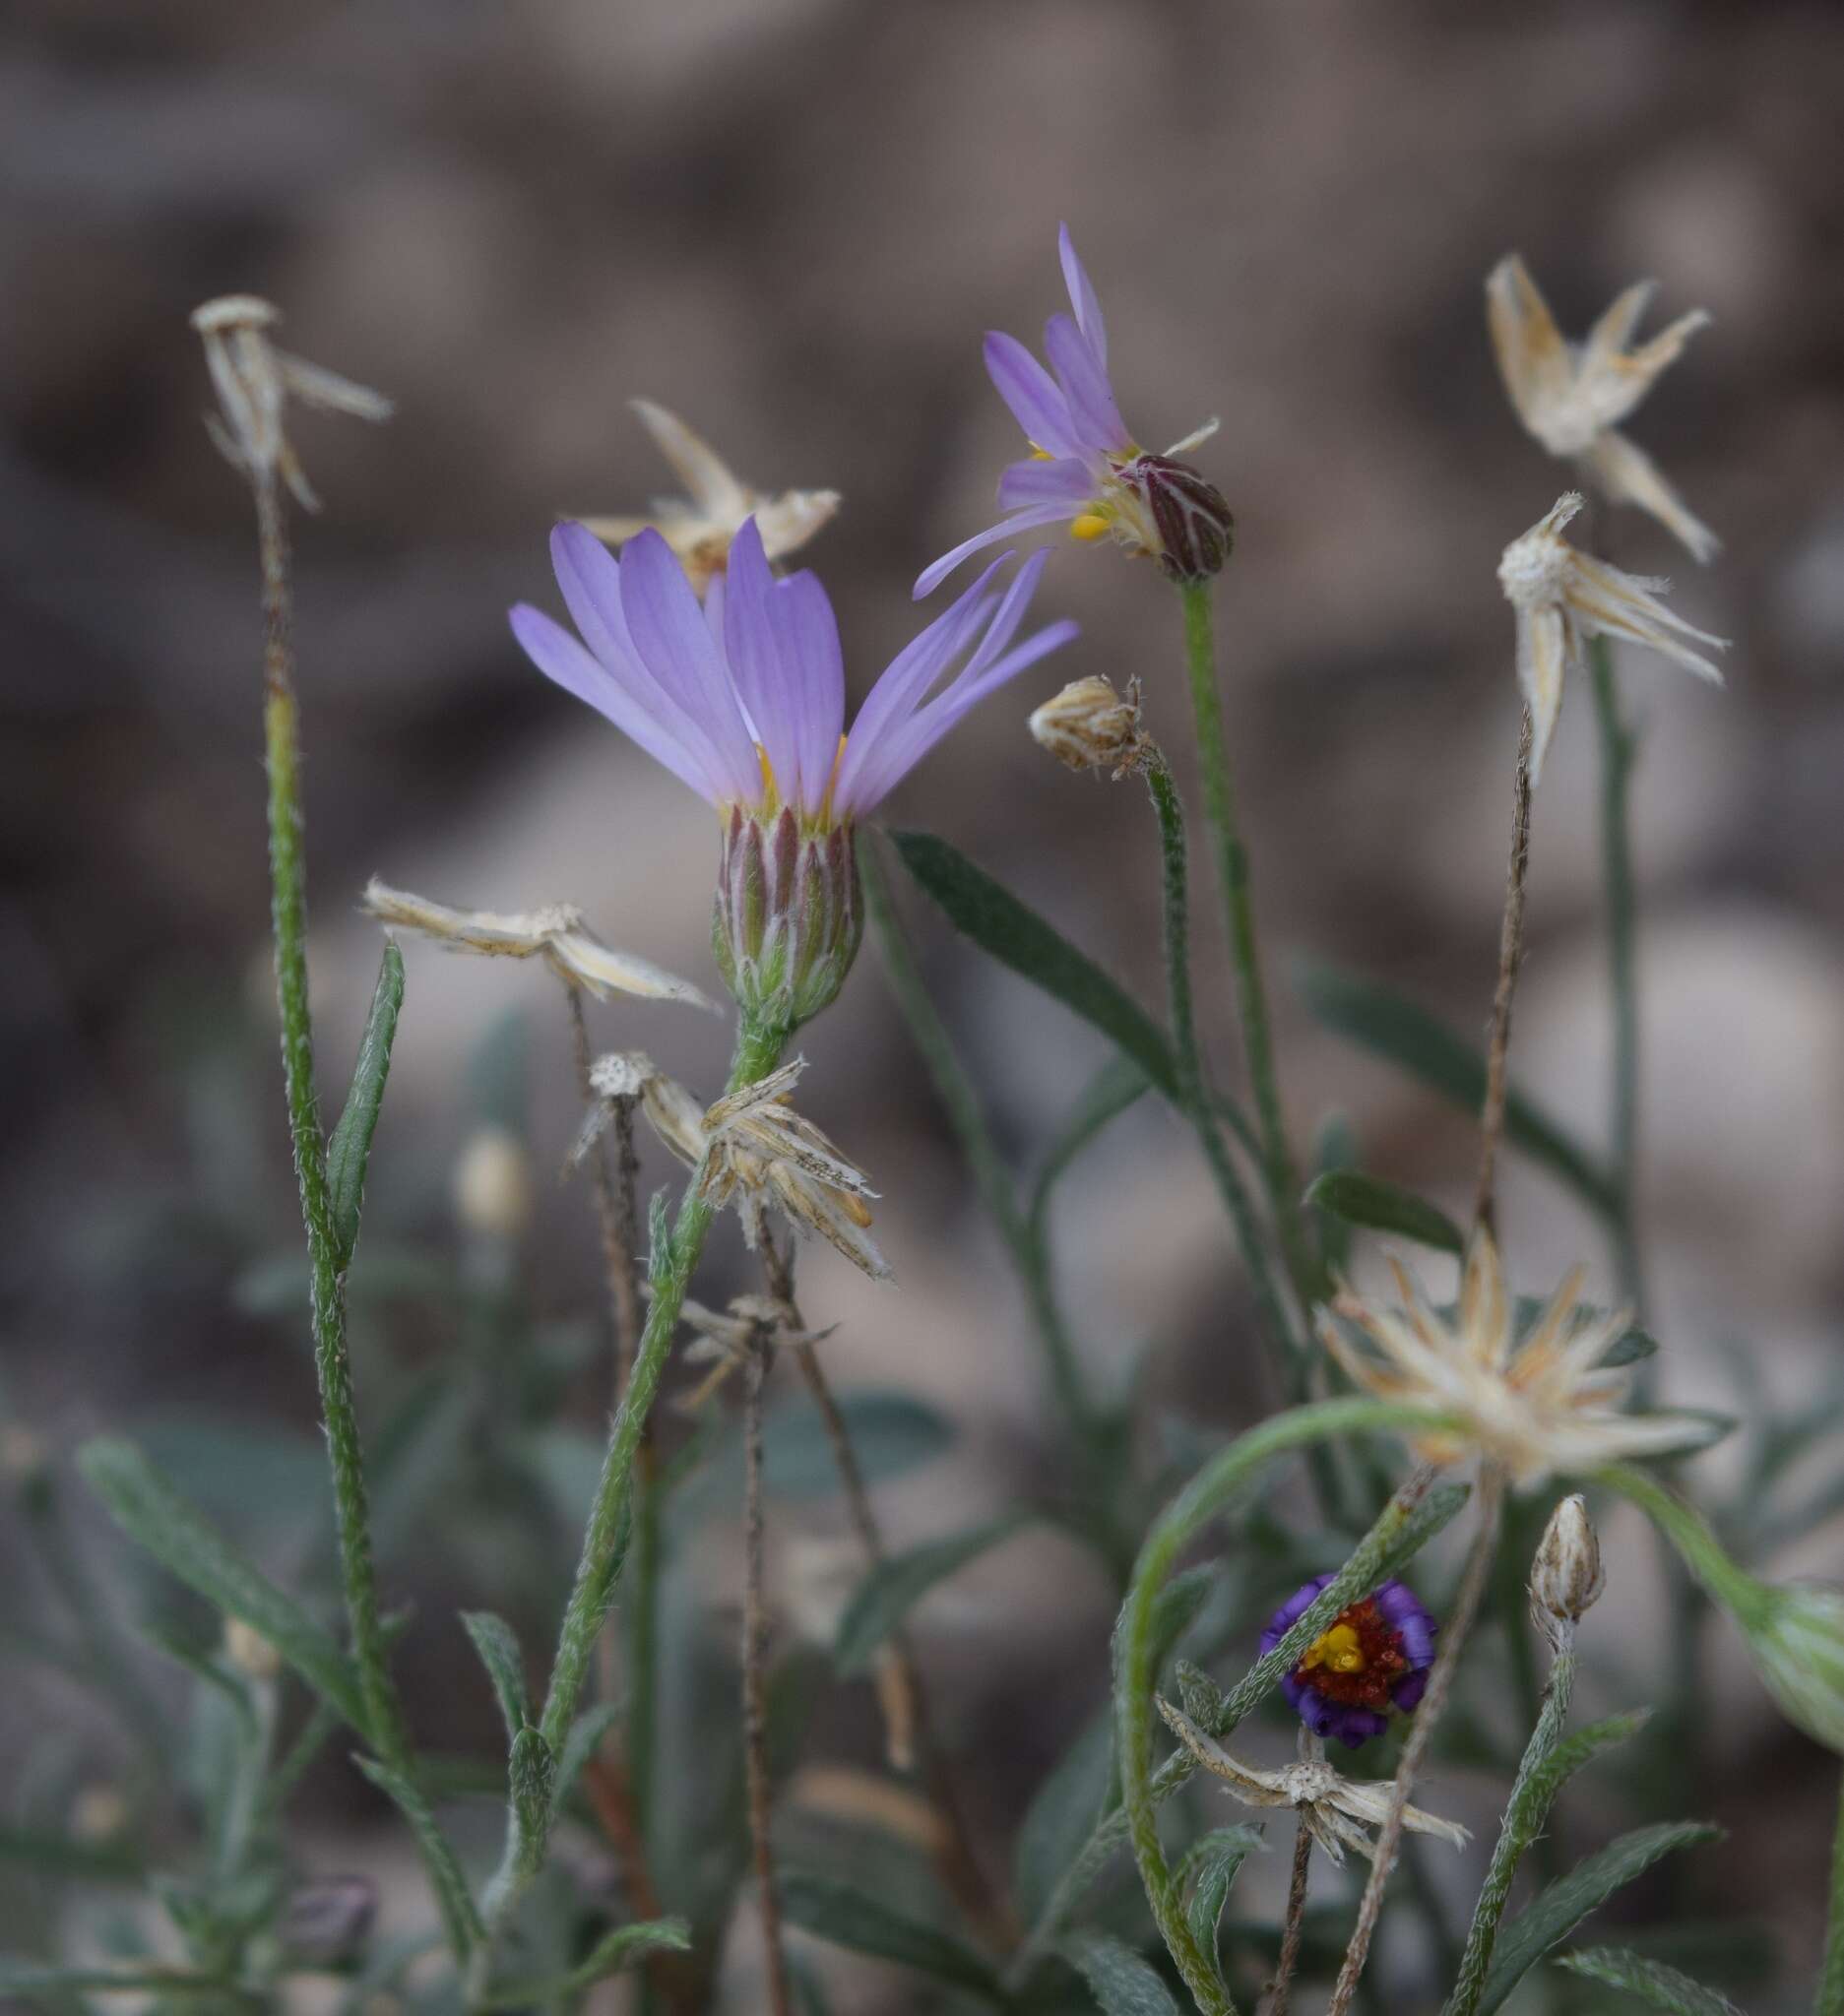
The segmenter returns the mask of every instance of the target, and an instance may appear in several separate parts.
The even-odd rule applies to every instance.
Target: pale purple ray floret
[[[1147,479],[1176,454],[1214,431],[1214,421],[1161,457],[1147,457],[1128,429],[1117,407],[1108,370],[1108,338],[1099,298],[1064,224],[1059,231],[1060,261],[1073,313],[1054,313],[1046,324],[1044,344],[1049,369],[1016,338],[1002,332],[988,332],[983,348],[987,373],[1035,451],[1003,472],[997,488],[1004,519],[954,547],[921,574],[913,592],[921,599],[971,554],[1014,535],[1064,522],[1079,540],[1113,537],[1131,550],[1168,558],[1171,544],[1146,492]]]
[[[775,577],[752,517],[734,537],[727,575],[713,578],[702,604],[663,536],[649,530],[630,539],[617,559],[581,524],[560,524],[550,539],[556,579],[582,641],[530,604],[511,610],[513,633],[540,670],[603,714],[653,757],[716,807],[793,807],[809,826],[843,827],[868,814],[974,705],[1078,632],[1073,621],[1057,621],[1015,643],[1045,561],[1040,552],[1005,586],[995,579],[1010,555],[1004,556],[895,658],[873,686],[845,736],[845,676],[839,634],[829,598],[812,572]]]

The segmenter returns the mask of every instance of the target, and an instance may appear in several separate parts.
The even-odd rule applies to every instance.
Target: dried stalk
[[[1499,969],[1494,1001],[1488,1058],[1488,1079],[1481,1123],[1482,1147],[1475,1210],[1476,1224],[1495,1235],[1495,1164],[1503,1132],[1507,1090],[1507,1060],[1513,999],[1523,951],[1532,795],[1531,763],[1535,725],[1530,709],[1522,710],[1515,772],[1513,828],[1500,943]]]
[[[742,1611],[741,1662],[748,1816],[766,1954],[772,2016],[794,2016],[771,1838],[772,1793],[769,1768],[766,1688],[767,1624],[764,1586],[764,1515],[762,1489],[762,1395],[770,1360],[771,1344],[759,1328],[750,1342],[744,1372],[743,1443],[745,1479],[743,1524],[745,1573]]]
[[[1312,1839],[1304,1815],[1298,1821],[1289,1894],[1281,1943],[1268,2016],[1287,2016],[1291,1986],[1302,1943]]]

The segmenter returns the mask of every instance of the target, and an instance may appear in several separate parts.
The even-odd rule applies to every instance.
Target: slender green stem
[[[743,1522],[745,1571],[740,1653],[747,1815],[764,1939],[771,2016],[793,2016],[793,2002],[786,1954],[772,1832],[772,1788],[770,1775],[767,1683],[768,1623],[765,1586],[762,1426],[762,1398],[772,1347],[763,1329],[751,1338],[744,1375],[743,1440],[745,1479]]]
[[[258,471],[253,479],[262,564],[265,622],[265,723],[273,925],[286,1101],[310,1260],[312,1324],[317,1374],[334,1490],[339,1553],[353,1654],[373,1746],[386,1765],[407,1777],[412,1771],[410,1744],[389,1666],[378,1605],[361,1448],[347,1350],[345,1282],[334,1226],[314,1076],[306,957],[306,876],[300,776],[298,711],[292,676],[289,575],[286,524],[273,472]]]
[[[662,1513],[665,1489],[652,1437],[643,1437],[635,1462],[631,1591],[625,1602],[627,1694],[624,1734],[627,1794],[641,1850],[650,1856],[657,1852],[654,1830],[654,1768],[658,1747],[659,1613],[665,1547]]]
[[[987,1125],[981,1102],[926,989],[895,913],[886,878],[873,846],[861,850],[860,866],[867,911],[891,989],[942,1102],[979,1193],[1019,1275],[1044,1353],[1051,1385],[1074,1442],[1087,1454],[1096,1447],[1097,1415],[1054,1291],[1047,1248],[1018,1203],[1012,1176]]]
[[[1644,1288],[1636,1228],[1636,1181],[1639,1040],[1636,966],[1636,903],[1630,833],[1630,781],[1636,755],[1636,735],[1623,719],[1611,640],[1602,635],[1591,640],[1589,654],[1602,762],[1601,834],[1605,914],[1613,1004],[1614,1036],[1611,1098],[1610,1176],[1616,1207],[1615,1230],[1622,1292],[1642,1308]]]
[[[1522,1855],[1540,1838],[1558,1784],[1547,1767],[1562,1737],[1570,1705],[1575,1660],[1571,1642],[1558,1652],[1527,1747],[1520,1763],[1483,1887],[1478,1900],[1453,1988],[1440,2016],[1473,2016],[1484,1989],[1496,1937]]]
[[[1227,754],[1215,660],[1212,581],[1181,583],[1188,677],[1205,791],[1206,814],[1216,843],[1244,1051],[1263,1153],[1264,1174],[1289,1270],[1304,1302],[1317,1298],[1318,1261],[1304,1234],[1299,1208],[1300,1185],[1283,1115],[1253,913],[1248,853],[1240,832],[1236,796]]]
[[[559,1751],[570,1728],[611,1594],[608,1572],[629,1506],[636,1456],[667,1360],[692,1273],[702,1253],[716,1212],[700,1195],[696,1174],[685,1191],[665,1254],[656,1264],[650,1285],[652,1297],[631,1376],[615,1418],[585,1536],[574,1585],[564,1615],[540,1730],[553,1753]],[[759,1080],[775,1067],[787,1040],[785,1029],[742,1027],[727,1090],[731,1093]]]
[[[1341,1399],[1292,1409],[1248,1430],[1202,1469],[1162,1514],[1143,1543],[1116,1630],[1114,1689],[1118,1769],[1126,1830],[1156,1922],[1177,1968],[1204,2016],[1234,2016],[1235,2004],[1191,1933],[1161,1846],[1157,1822],[1158,1792],[1151,1765],[1157,1600],[1189,1541],[1259,1469],[1279,1455],[1339,1434],[1428,1424],[1428,1416],[1407,1408],[1363,1399]]]
[[[1814,2005],[1814,2016],[1844,2016],[1844,1795],[1841,1795],[1831,1866],[1827,1922],[1822,1963]]]
[[[1269,1261],[1265,1238],[1248,1192],[1231,1157],[1210,1095],[1197,1039],[1189,964],[1187,845],[1180,799],[1163,757],[1150,762],[1146,776],[1161,834],[1164,933],[1169,1012],[1181,1094],[1186,1114],[1195,1127],[1250,1274],[1266,1327],[1281,1349],[1304,1354],[1304,1344],[1290,1321]]]

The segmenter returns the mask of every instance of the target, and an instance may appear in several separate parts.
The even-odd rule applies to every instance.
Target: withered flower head
[[[1654,288],[1648,281],[1621,292],[1579,346],[1565,341],[1521,258],[1512,253],[1494,269],[1487,284],[1489,326],[1506,390],[1525,427],[1554,455],[1575,461],[1612,501],[1632,503],[1665,525],[1702,562],[1719,550],[1716,536],[1691,514],[1650,459],[1615,427],[1641,403],[1661,373],[1680,355],[1690,336],[1710,322],[1705,311],[1692,310],[1636,349],[1629,345]]]
[[[1131,679],[1124,697],[1104,677],[1091,676],[1070,683],[1028,717],[1029,731],[1041,746],[1073,771],[1111,771],[1115,780],[1140,767],[1154,754],[1154,746],[1141,729],[1140,681]]]

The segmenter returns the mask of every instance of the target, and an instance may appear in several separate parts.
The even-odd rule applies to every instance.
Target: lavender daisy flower
[[[1388,1709],[1412,1710],[1424,1695],[1438,1627],[1431,1614],[1402,1583],[1388,1579],[1364,1601],[1347,1607],[1308,1649],[1297,1667],[1281,1683],[1283,1692],[1310,1731],[1355,1748],[1386,1729]],[[1334,1577],[1326,1573],[1304,1585],[1272,1615],[1261,1636],[1261,1653],[1270,1652]]]
[[[1046,557],[1030,558],[1007,586],[995,581],[1005,555],[889,663],[846,734],[844,659],[831,603],[813,573],[775,577],[753,516],[736,533],[726,574],[712,578],[702,604],[666,539],[655,530],[640,531],[615,558],[584,525],[563,523],[550,539],[557,582],[582,641],[533,606],[511,610],[512,631],[540,670],[602,714],[719,811],[723,843],[713,945],[727,981],[747,1018],[790,1033],[835,997],[861,938],[862,914],[854,829],[975,704],[1078,633],[1073,621],[1057,621],[1015,643]]]
[[[1229,555],[1233,519],[1221,494],[1195,469],[1176,459],[1217,431],[1214,418],[1159,456],[1140,449],[1120,416],[1109,376],[1107,333],[1098,297],[1063,224],[1059,238],[1061,264],[1074,315],[1052,314],[1044,330],[1049,371],[1014,337],[989,331],[984,348],[988,375],[1031,442],[1033,455],[1003,472],[997,495],[1007,517],[944,554],[919,577],[914,593],[921,599],[972,553],[1030,529],[1063,522],[1082,542],[1112,536],[1133,554],[1157,558],[1175,580],[1198,579],[1218,572]]]

